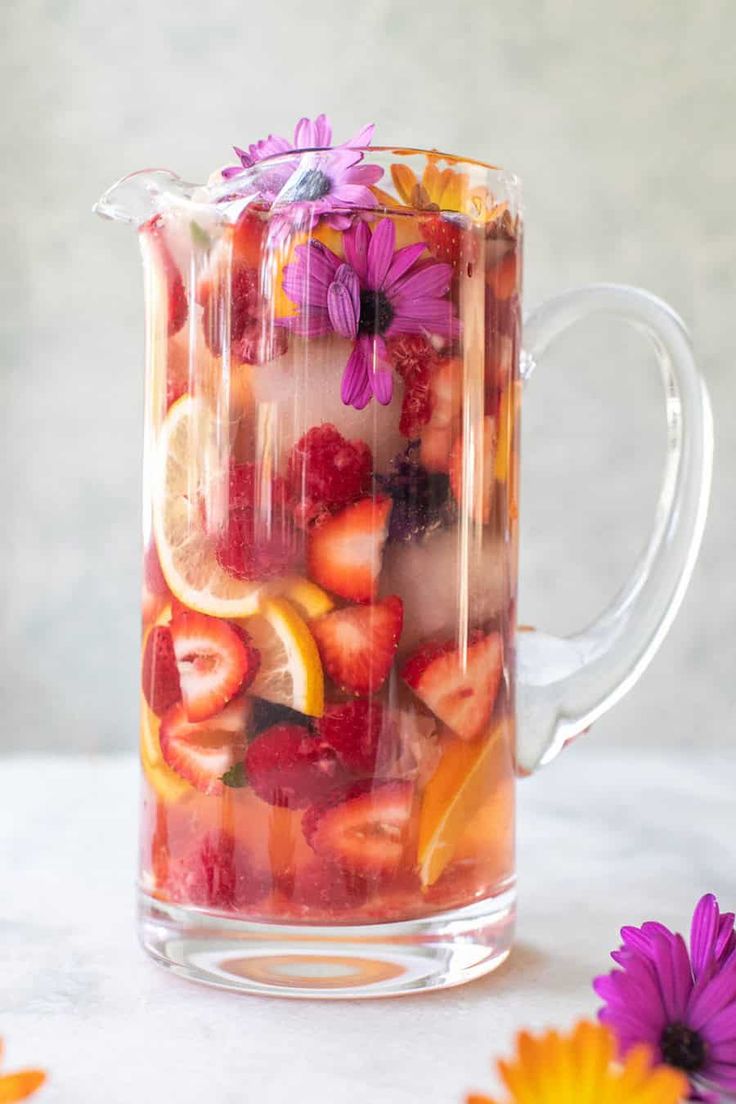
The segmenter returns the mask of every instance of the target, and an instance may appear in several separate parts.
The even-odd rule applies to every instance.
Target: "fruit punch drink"
[[[492,913],[494,938],[483,941],[483,958],[506,954],[514,864],[513,762],[520,226],[513,183],[479,166],[440,156],[344,147],[296,153],[287,148],[271,156],[239,151],[245,165],[215,174],[206,189],[175,188],[139,226],[146,276],[147,350],[141,732],[143,791],[141,858],[144,940],[157,956],[192,976],[263,991],[401,991],[407,966],[400,953],[363,955],[359,941],[402,926],[431,918],[468,916],[474,933]],[[323,965],[306,983],[282,963],[311,956]],[[339,956],[309,943],[309,933],[338,932]],[[419,985],[457,980],[444,960]],[[270,932],[277,955],[251,952]]]

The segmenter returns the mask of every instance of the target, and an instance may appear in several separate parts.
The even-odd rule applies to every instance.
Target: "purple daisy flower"
[[[283,322],[294,332],[310,338],[334,332],[355,342],[343,374],[341,394],[344,403],[363,410],[373,396],[384,406],[392,400],[393,376],[385,339],[399,334],[426,333],[448,337],[460,332],[451,303],[446,297],[453,271],[449,264],[418,261],[426,246],[422,242],[395,249],[396,230],[391,219],[381,219],[372,232],[364,221],[355,222],[343,235],[345,262],[316,239],[295,249],[297,260],[285,268],[283,286],[287,295],[301,308],[297,315]]]
[[[685,1072],[692,1080],[695,1100],[719,1100],[703,1091],[708,1086],[724,1092],[736,1092],[736,938],[733,913],[721,913],[714,895],[706,895],[699,901],[692,918],[689,953],[684,939],[659,923],[647,922],[641,928],[625,927],[621,930],[622,947],[611,955],[619,968],[594,980],[594,990],[606,1003],[598,1017],[616,1033],[622,1054],[641,1042],[651,1044],[658,1059]]]
[[[249,146],[247,150],[233,147],[242,164],[222,169],[222,178],[228,180],[271,158],[281,159],[259,175],[258,186],[260,197],[273,204],[288,206],[290,223],[299,226],[325,218],[335,229],[345,229],[351,220],[345,212],[351,208],[374,209],[378,203],[370,187],[384,175],[381,166],[363,164],[362,148],[371,142],[374,124],[367,124],[343,144],[332,147],[332,125],[323,113],[314,120],[302,117],[296,125],[293,142],[274,134]],[[292,152],[299,154],[293,158],[283,156]]]

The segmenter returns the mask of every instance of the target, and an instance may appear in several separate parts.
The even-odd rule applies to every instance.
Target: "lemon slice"
[[[422,798],[419,823],[418,856],[420,877],[423,887],[429,887],[435,883],[453,858],[469,822],[487,801],[492,799],[500,778],[504,778],[510,773],[510,752],[505,721],[501,722],[484,742],[469,743],[455,738],[449,743],[435,772],[426,785]]]
[[[290,577],[284,581],[281,593],[294,606],[301,617],[306,621],[311,620],[331,611],[334,607],[334,603],[328,594],[316,584],[303,577]]]
[[[227,573],[217,561],[212,541],[205,528],[204,514],[216,519],[224,510],[218,496],[227,485],[228,440],[223,439],[208,404],[186,394],[172,405],[163,423],[156,450],[152,500],[154,536],[163,574],[172,593],[189,608],[209,615],[230,618],[246,617],[258,611],[260,595],[265,592],[266,584],[241,580]]]
[[[242,626],[251,637],[261,656],[260,668],[255,679],[248,689],[248,693],[274,703],[290,707],[310,716],[320,717],[324,710],[324,678],[317,646],[306,624],[289,601],[283,598],[263,599],[259,613],[242,621]]]

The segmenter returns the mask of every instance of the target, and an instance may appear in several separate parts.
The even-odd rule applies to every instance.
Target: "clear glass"
[[[162,171],[135,174],[111,188],[96,209],[136,225],[143,253],[146,294],[146,389],[141,744],[143,772],[140,905],[143,945],[164,965],[186,976],[228,988],[296,996],[379,996],[456,984],[494,969],[510,951],[514,918],[514,776],[545,761],[635,680],[658,644],[683,592],[702,530],[709,470],[707,406],[696,368],[668,329],[664,308],[631,289],[594,289],[534,317],[524,375],[555,333],[590,310],[619,309],[657,335],[668,388],[670,426],[688,417],[687,451],[675,432],[651,553],[623,599],[579,642],[521,633],[519,733],[515,708],[520,324],[522,231],[517,180],[503,170],[433,152],[372,148],[361,152],[373,173],[370,204],[339,210],[319,203],[336,151],[300,151],[198,188]]]

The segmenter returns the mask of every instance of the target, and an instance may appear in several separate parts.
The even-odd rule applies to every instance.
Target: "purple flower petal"
[[[360,283],[356,273],[349,264],[341,264],[338,268],[335,274],[335,281],[342,284],[346,287],[350,294],[356,318],[359,318],[360,312]]]
[[[311,239],[308,243],[296,247],[295,252],[300,266],[311,284],[319,284],[328,287],[335,277],[335,273],[342,263],[341,259],[319,240]]]
[[[406,307],[394,305],[394,317],[386,333],[391,336],[400,333],[421,333],[425,331],[442,335],[447,335],[457,332],[460,324],[453,317],[451,304],[444,300],[427,300],[407,304]]]
[[[705,1033],[708,1044],[712,1047],[717,1044],[729,1042],[733,1042],[734,1058],[729,1060],[736,1060],[736,1005],[731,1005],[719,1013],[709,1021]]]
[[[330,194],[330,198],[336,202],[343,203],[350,206],[365,208],[373,208],[377,206],[378,202],[374,194],[368,189],[362,185],[358,184],[352,184],[342,183],[336,185]]]
[[[707,1080],[716,1084],[722,1089],[729,1092],[736,1089],[736,1066],[730,1063],[713,1062],[709,1064],[707,1071]],[[726,1104],[720,1096],[716,1098],[720,1104]]]
[[[360,305],[357,284],[357,277],[350,267],[346,265],[340,266],[354,277],[355,286],[352,290],[348,282],[341,282],[337,277],[328,290],[327,301],[330,320],[335,331],[341,336],[348,338],[356,338],[358,326]],[[357,310],[353,291],[357,291],[358,299]]]
[[[367,286],[372,289],[381,289],[392,260],[394,252],[396,235],[395,227],[391,218],[384,218],[378,222],[372,233],[367,252]]]
[[[719,928],[719,911],[716,899],[711,893],[701,898],[694,911],[691,924],[690,947],[693,970],[696,977],[700,974],[711,964],[716,940]]]
[[[382,167],[375,165],[367,165],[355,165],[349,168],[345,174],[345,180],[350,183],[368,186],[375,184],[383,177],[384,171]]]
[[[729,1005],[736,1003],[736,963],[723,969],[716,975],[699,992],[694,993],[688,1013],[688,1024],[695,1030],[699,1030],[712,1018]]]
[[[666,940],[659,935],[655,961],[658,967],[663,1004],[668,1020],[672,1022],[682,1021],[685,1017],[689,997],[692,990],[692,979],[687,948],[681,936],[677,935],[674,940]]]
[[[308,338],[324,336],[333,332],[329,315],[326,310],[314,309],[300,312],[298,315],[282,319],[279,325],[295,334]]]
[[[717,937],[715,951],[716,956],[719,962],[725,960],[736,948],[736,933],[734,930],[734,922],[736,918],[734,913],[726,913],[721,915],[719,925],[719,931]]]
[[[294,147],[298,149],[303,149],[312,148],[318,145],[317,138],[317,128],[315,123],[307,117],[303,117],[296,123],[294,134]]]
[[[356,272],[362,285],[366,283],[367,267],[367,257],[371,236],[370,230],[365,222],[360,221],[356,223],[344,234],[343,243],[346,261]]]
[[[397,281],[392,289],[392,299],[398,302],[405,302],[415,299],[443,296],[449,288],[452,275],[452,269],[450,265],[432,262],[428,262]]]
[[[427,247],[424,243],[414,243],[403,247],[395,252],[384,281],[384,289],[390,297],[393,290],[394,285],[409,269],[418,259]]]
[[[354,406],[358,409],[362,409],[362,406],[356,406],[356,402],[364,398],[367,386],[370,398],[370,389],[368,383],[368,362],[364,342],[360,339],[354,346],[344,370],[341,387],[341,398],[345,405]]]
[[[372,139],[375,128],[375,124],[366,124],[351,138],[346,141],[344,145],[350,147],[363,147],[369,145]]]

